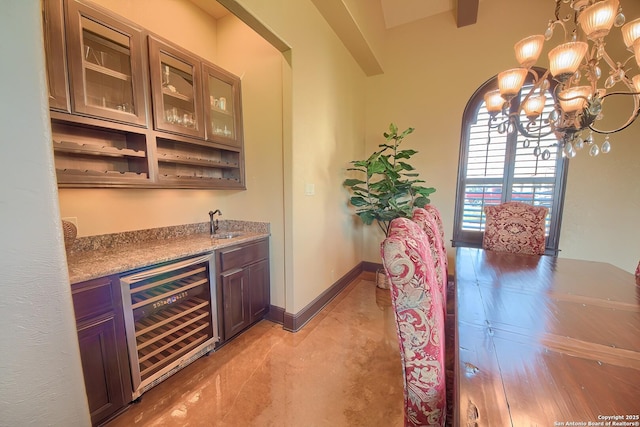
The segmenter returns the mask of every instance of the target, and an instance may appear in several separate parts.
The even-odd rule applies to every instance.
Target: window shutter
[[[538,138],[526,138],[518,132],[498,132],[497,127],[501,120],[491,121],[492,129],[488,127],[490,117],[483,99],[484,93],[498,80],[494,78],[477,91],[467,105],[464,116],[456,205],[456,217],[454,223],[454,246],[480,246],[484,229],[484,207],[510,201],[518,201],[548,208],[549,212],[546,221],[547,247],[549,253],[557,251],[562,202],[564,195],[564,162],[553,134],[540,139],[540,151],[547,149],[550,154],[547,160],[533,154],[535,148],[538,144]],[[553,109],[553,101],[551,92],[547,92],[547,102],[542,117],[546,118]],[[529,85],[524,87],[523,92],[528,92]],[[522,123],[526,125],[527,119],[523,118]]]

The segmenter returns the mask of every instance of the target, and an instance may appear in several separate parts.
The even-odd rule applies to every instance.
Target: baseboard
[[[268,320],[282,325],[284,322],[285,309],[277,306],[271,305],[270,304],[270,308],[269,312],[265,318]]]
[[[362,264],[362,270],[368,272],[375,272],[378,270],[383,268],[383,266],[381,263],[377,263],[366,261],[364,261],[360,264]]]
[[[325,306],[345,289],[347,285],[357,278],[360,273],[371,270],[364,270],[364,266],[365,262],[362,262],[348,272],[310,303],[297,313],[292,313],[284,312],[283,317],[283,329],[293,332],[297,332],[316,315],[321,311],[324,306]]]

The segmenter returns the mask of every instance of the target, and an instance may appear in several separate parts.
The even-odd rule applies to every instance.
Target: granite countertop
[[[222,248],[265,238],[269,236],[269,225],[264,223],[228,222],[221,227],[221,232],[240,231],[240,235],[229,239],[212,238],[208,231],[208,224],[197,224],[107,235],[78,239],[73,248],[67,250],[67,260],[70,282],[72,284],[113,274],[117,274],[165,262],[215,251]]]

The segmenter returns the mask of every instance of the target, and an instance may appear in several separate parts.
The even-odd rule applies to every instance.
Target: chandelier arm
[[[545,70],[544,74],[540,77],[537,72],[534,68],[529,68],[528,71],[533,77],[533,86],[529,92],[525,96],[520,103],[520,106],[524,105],[531,96],[533,96],[534,92],[540,88],[542,84],[547,78],[550,73],[549,70]],[[518,113],[519,113],[521,109],[520,107]]]
[[[611,70],[615,70],[618,68],[618,64],[612,59],[606,51],[606,50],[603,49],[602,52],[602,57],[610,68]]]
[[[630,90],[631,92],[623,92],[621,93],[628,94],[639,95],[640,93],[636,89],[632,81],[627,77],[625,72],[625,74],[621,80]],[[610,94],[614,94],[619,92],[613,92]]]
[[[550,21],[550,24],[549,24],[553,31],[557,25],[558,25],[562,27],[564,34],[564,40],[567,41],[568,39],[568,35],[569,33],[566,26],[565,27],[565,22],[569,20],[571,16],[567,16],[564,18],[558,18],[554,21]]]
[[[635,92],[637,91],[631,92],[624,92],[619,91],[615,92],[611,92],[604,95],[600,98],[603,100],[608,97],[610,96],[617,95],[624,95],[631,96],[640,95],[640,92]],[[638,104],[638,99],[636,96],[635,101],[635,103]]]
[[[611,134],[616,133],[625,129],[633,123],[637,118],[640,114],[640,103],[639,98],[640,92],[610,92],[612,93],[605,94],[602,98],[603,102],[606,97],[616,95],[627,95],[634,96],[634,109],[631,115],[627,121],[621,127],[611,130],[601,130],[594,127],[593,124],[589,125],[589,129],[599,134],[607,135]]]
[[[531,96],[541,84],[541,80],[538,79],[538,74],[533,68],[529,68],[527,71],[533,76],[533,86],[530,91],[526,94],[524,98],[520,103],[520,105],[524,105]]]
[[[590,124],[589,129],[596,133],[604,135],[609,135],[623,130],[630,126],[633,123],[640,113],[640,110],[636,110],[634,113],[625,124],[618,128],[613,130],[606,130],[608,131],[598,129],[592,126]]]
[[[561,7],[561,0],[556,0],[556,1],[555,9],[554,14],[557,22],[558,21],[560,20],[559,16]]]
[[[538,136],[545,137],[554,132],[549,125],[543,125],[543,120],[539,119],[541,124],[532,131],[538,133],[531,133],[527,128],[527,126],[524,126],[520,120],[520,116],[516,113],[513,113],[508,116],[508,118],[515,126],[520,134],[527,138],[538,138]],[[542,128],[550,127],[548,132],[542,133]]]

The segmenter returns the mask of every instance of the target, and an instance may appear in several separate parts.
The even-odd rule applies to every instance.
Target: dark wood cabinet
[[[252,324],[260,320],[268,313],[270,305],[270,296],[269,261],[268,257],[269,247],[268,239],[222,249],[217,254],[217,267],[220,272],[219,279],[219,285],[221,290],[223,320],[224,340],[228,340]]]
[[[221,273],[223,299],[224,327],[225,339],[231,338],[250,324],[250,317],[249,312],[250,300],[248,273],[247,269],[235,269]]]
[[[211,64],[207,64],[201,59],[155,36],[149,36],[149,53],[151,85],[155,129],[190,138],[159,135],[156,139],[158,166],[158,182],[174,185],[243,187],[242,124],[240,118],[240,79]]]
[[[250,322],[252,323],[263,318],[268,313],[270,305],[270,283],[269,264],[268,260],[263,260],[249,266],[249,281],[250,285],[249,290],[250,294],[249,298],[250,308]]]
[[[205,131],[202,104],[202,94],[203,90],[200,60],[166,41],[154,36],[148,36],[151,85],[153,104],[154,125],[156,129],[204,139]]]
[[[69,0],[67,4],[67,17],[66,34],[72,104],[72,111],[80,114],[137,125],[146,126],[147,120],[144,84],[145,80],[143,38],[142,31],[123,19],[117,19],[87,4]]]
[[[119,282],[118,276],[110,276],[72,285],[72,292],[84,378],[92,424],[97,426],[124,409],[131,400],[132,396],[131,378],[127,351],[126,338]]]
[[[49,87],[54,157],[59,187],[181,188],[245,189],[245,179],[240,86],[239,78],[97,5],[85,0],[44,0],[42,8]]]
[[[47,79],[49,95],[49,104],[51,109],[61,111],[70,112],[68,80],[67,82],[67,73],[66,52],[64,40],[64,9],[62,0],[47,0],[41,2],[44,39],[44,47],[46,59],[47,71]]]
[[[208,140],[241,148],[243,139],[242,130],[241,94],[240,89],[241,83],[239,78],[212,64],[203,62],[202,66],[204,79],[206,135]]]

